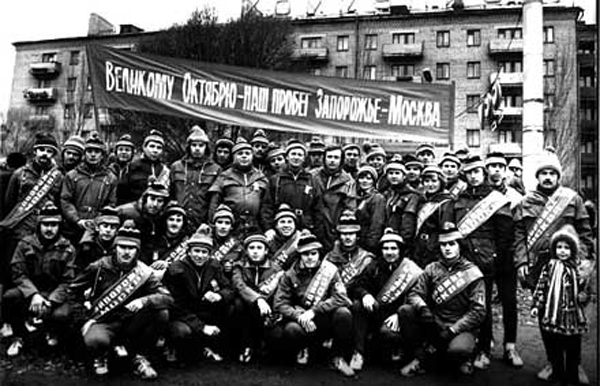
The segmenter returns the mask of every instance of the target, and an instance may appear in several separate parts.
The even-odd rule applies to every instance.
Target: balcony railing
[[[510,53],[523,53],[523,39],[492,39],[489,44],[489,51],[490,55],[498,55]]]
[[[383,56],[385,59],[404,58],[417,58],[423,56],[424,46],[422,41],[421,43],[405,44],[383,44]]]
[[[489,145],[489,153],[496,152],[500,152],[505,154],[509,156],[518,155],[522,154],[522,147],[521,143],[515,142],[508,143],[498,143]]]
[[[44,78],[55,77],[59,75],[61,71],[61,62],[35,62],[30,64],[30,73],[37,77]]]
[[[586,133],[591,134],[591,133],[596,134],[598,133],[598,121],[596,120],[581,119],[581,123],[580,124],[582,131],[582,133]]]
[[[495,73],[490,74],[490,83],[493,83],[498,76],[498,80],[501,85],[519,85],[523,83],[523,72],[516,72],[508,73],[502,72],[498,73],[494,72]]]
[[[307,59],[310,60],[328,60],[328,51],[327,47],[319,47],[317,48],[298,48],[294,49],[293,55],[292,57],[297,60]]]
[[[42,103],[48,103],[55,102],[57,97],[58,92],[56,88],[29,88],[24,93],[24,98],[33,103],[41,102]]]
[[[579,92],[579,97],[583,99],[593,99],[597,98],[597,89],[594,87],[580,87]]]

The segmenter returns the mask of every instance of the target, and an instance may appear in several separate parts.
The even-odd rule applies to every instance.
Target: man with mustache
[[[547,150],[542,160],[538,165],[535,173],[538,183],[536,189],[526,194],[520,203],[515,209],[514,216],[515,223],[514,242],[515,265],[517,269],[518,277],[524,286],[533,290],[536,286],[542,268],[548,261],[550,257],[550,241],[552,234],[565,225],[568,224],[574,227],[582,243],[582,250],[580,254],[581,264],[590,265],[595,259],[594,246],[589,216],[581,196],[574,191],[561,185],[562,167],[556,154]],[[537,374],[539,379],[547,380],[552,378],[552,367],[548,365]],[[589,384],[587,377],[580,367],[579,379],[581,384]]]
[[[62,161],[61,168],[64,174],[65,174],[72,170],[78,166],[82,160],[84,154],[85,146],[84,140],[81,136],[77,135],[73,135],[67,139],[67,140],[62,146],[62,150],[61,155]]]

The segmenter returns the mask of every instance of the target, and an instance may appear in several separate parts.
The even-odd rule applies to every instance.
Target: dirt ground
[[[501,344],[497,344],[493,352],[492,366],[486,371],[476,371],[472,378],[434,371],[425,375],[408,379],[400,376],[397,368],[366,363],[365,369],[355,378],[347,379],[323,365],[311,365],[304,369],[293,365],[265,365],[257,364],[245,365],[229,362],[217,364],[202,362],[184,367],[170,366],[165,363],[154,363],[160,377],[152,384],[177,386],[192,385],[244,385],[257,386],[322,385],[326,386],[345,385],[388,385],[400,382],[405,386],[464,385],[542,385],[547,384],[536,379],[536,373],[545,363],[545,356],[536,321],[528,316],[528,295],[519,290],[520,313],[518,346],[526,365],[521,369],[511,368],[502,362]],[[104,379],[99,379],[90,374],[81,358],[71,358],[41,349],[37,351],[31,348],[18,359],[8,360],[5,353],[7,342],[1,342],[0,347],[0,386],[17,385],[134,385],[147,383],[136,378],[125,366],[115,369]],[[590,327],[589,333],[585,336],[582,351],[583,363],[592,385],[598,385],[598,309],[596,303],[589,305],[587,311]],[[495,340],[502,343],[500,307],[494,306],[495,326]]]

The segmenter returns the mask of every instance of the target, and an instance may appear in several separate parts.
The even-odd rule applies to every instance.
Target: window
[[[319,67],[313,67],[308,70],[308,73],[314,76],[320,76],[322,73],[322,69]]]
[[[523,71],[522,68],[522,61],[520,60],[514,60],[510,61],[500,61],[499,64],[500,72],[509,73],[518,73]]]
[[[35,115],[44,115],[48,114],[48,106],[36,106],[35,111]]]
[[[586,120],[597,120],[597,111],[596,104],[592,101],[584,100],[580,102],[580,118]]]
[[[391,68],[391,74],[392,76],[401,77],[408,77],[408,76],[412,77],[414,74],[414,69],[415,69],[413,64],[402,64],[400,65],[392,65]]]
[[[365,37],[365,50],[376,50],[377,48],[377,34],[366,34]]]
[[[363,79],[367,79],[374,80],[376,79],[376,73],[377,67],[374,65],[365,65],[363,69]]]
[[[80,51],[71,51],[70,54],[70,59],[69,64],[72,66],[78,65],[80,61]]]
[[[449,79],[450,77],[450,64],[448,63],[437,63],[436,66],[436,79],[440,80],[443,79]]]
[[[593,175],[588,175],[584,177],[583,176],[581,180],[582,188],[584,189],[593,190],[596,184],[596,177]]]
[[[338,36],[337,39],[337,51],[348,51],[349,49],[349,37],[348,35],[344,35],[342,36]]]
[[[89,119],[93,117],[93,111],[94,113],[93,104],[89,103],[86,103],[84,106],[84,117],[85,119]]]
[[[522,29],[520,28],[501,28],[499,29],[498,30],[498,38],[503,39],[522,39]]]
[[[68,92],[72,92],[75,91],[77,83],[77,77],[69,77],[67,80],[67,90]]]
[[[310,37],[306,38],[302,38],[301,41],[301,48],[320,48],[322,45],[322,41],[321,37]]]
[[[522,107],[523,100],[522,95],[521,93],[516,93],[512,94],[506,93],[503,96],[503,106],[506,107],[511,108],[518,107]]]
[[[437,34],[436,43],[437,47],[449,47],[450,45],[450,31],[438,31]]]
[[[393,33],[392,36],[392,43],[395,44],[414,44],[415,42],[415,33]]]
[[[581,75],[580,73],[579,83],[579,87],[595,87],[594,84],[594,79],[593,75]]]
[[[498,133],[498,142],[501,143],[510,143],[514,142],[514,138],[513,133],[511,130],[499,130]]]
[[[39,79],[37,83],[37,88],[48,88],[52,85],[51,84],[50,80],[46,79]]]
[[[42,62],[56,62],[57,58],[57,54],[53,52],[54,53],[46,53],[42,54]]]
[[[544,27],[544,43],[554,43],[554,27]]]
[[[478,129],[467,129],[466,132],[467,146],[472,147],[480,147],[480,130]]]
[[[73,119],[75,115],[74,109],[74,105],[72,104],[65,104],[64,113],[64,119]]]
[[[477,113],[477,108],[479,104],[480,96],[477,94],[467,94],[466,99],[467,112],[470,113]]]
[[[544,108],[546,109],[550,109],[554,108],[555,98],[555,94],[544,94]]]
[[[481,74],[480,73],[480,62],[468,62],[467,65],[467,78],[480,78]]]
[[[548,60],[544,60],[543,67],[544,65],[544,77],[554,77],[555,73],[554,64],[554,60],[550,59]]]
[[[337,78],[338,77],[347,78],[348,76],[348,66],[336,66],[335,73]]]
[[[595,142],[593,139],[587,138],[589,139],[584,140],[581,147],[581,153],[584,154],[594,154],[596,150]]]
[[[475,30],[467,30],[467,46],[480,46],[481,44],[481,34],[479,29]]]

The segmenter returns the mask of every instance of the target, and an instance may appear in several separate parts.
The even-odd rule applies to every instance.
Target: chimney
[[[109,35],[116,33],[115,27],[109,22],[101,16],[95,13],[91,13],[90,16],[88,26],[88,36]]]

